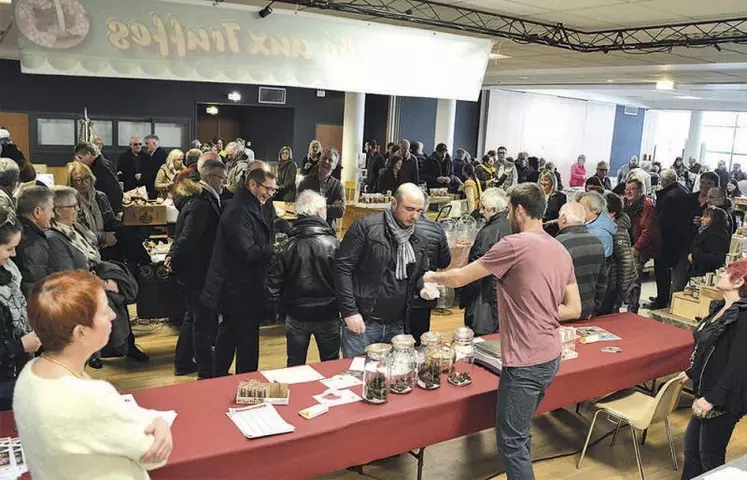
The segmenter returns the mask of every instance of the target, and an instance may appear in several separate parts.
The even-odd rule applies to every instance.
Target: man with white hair
[[[640,167],[633,168],[626,177],[626,181],[635,178],[641,181],[644,187],[644,195],[647,195],[651,193],[651,176],[650,172],[651,166],[651,162],[645,161],[641,163]]]
[[[699,175],[701,172],[701,168],[702,166],[693,155],[688,158],[688,169],[691,174],[695,175]]]
[[[342,183],[332,175],[340,160],[339,152],[335,148],[329,147],[324,150],[316,168],[301,181],[298,187],[298,192],[300,193],[308,189],[314,190],[326,198],[327,202],[327,220],[330,226],[335,230],[337,220],[343,217],[345,210],[345,191]]]
[[[617,230],[617,226],[607,213],[606,209],[607,207],[605,198],[599,193],[594,191],[581,193],[575,200],[586,208],[585,220],[588,231],[596,236],[602,242],[605,252],[605,258],[612,258],[614,247],[613,237]]]
[[[582,305],[582,310],[579,318],[584,319],[591,317],[601,307],[607,288],[607,272],[604,247],[602,243],[594,234],[590,233],[584,224],[586,217],[586,208],[579,202],[569,202],[561,207],[558,222],[560,230],[556,238],[569,252],[573,261],[575,274]]]
[[[118,160],[117,165],[119,179],[124,185],[124,191],[129,191],[134,189],[143,184],[140,181],[142,177],[142,167],[148,159],[146,154],[142,150],[143,143],[140,137],[134,136],[130,138],[128,150],[121,154]]]
[[[356,220],[348,230],[336,255],[335,272],[335,285],[342,316],[345,323],[342,333],[342,349],[344,358],[351,358],[364,353],[368,345],[381,342],[389,343],[393,337],[404,332],[409,323],[413,297],[423,288],[423,275],[428,267],[428,240],[415,226],[424,209],[424,194],[416,184],[404,183],[393,195],[391,208],[381,213],[362,217]]]
[[[618,184],[625,183],[627,180],[631,171],[639,166],[639,160],[637,156],[633,155],[630,159],[628,164],[619,169],[617,177],[618,181]]]
[[[325,197],[312,190],[306,190],[299,195],[295,204],[295,213],[298,217],[292,224],[287,240],[273,258],[269,267],[268,280],[269,300],[280,305],[286,313],[285,328],[287,343],[287,367],[305,364],[311,336],[315,337],[321,361],[339,359],[340,341],[340,311],[334,284],[334,268],[335,254],[340,245],[335,232],[326,222],[327,207]]]

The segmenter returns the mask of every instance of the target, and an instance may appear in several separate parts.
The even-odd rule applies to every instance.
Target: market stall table
[[[161,410],[175,409],[179,415],[173,427],[174,451],[167,465],[150,473],[153,479],[211,478],[245,478],[249,473],[254,478],[308,478],[424,447],[493,427],[495,423],[497,376],[480,367],[474,367],[472,386],[456,387],[445,383],[436,391],[416,390],[405,396],[391,395],[389,403],[378,406],[360,402],[332,408],[328,413],[312,420],[300,418],[298,411],[315,403],[311,396],[322,393],[326,388],[317,381],[291,386],[290,405],[275,407],[284,419],[296,427],[295,433],[253,440],[245,439],[224,414],[235,396],[238,380],[262,377],[257,373],[136,391],[134,395],[140,406]],[[692,336],[690,332],[632,314],[625,313],[592,319],[582,324],[599,326],[621,337],[621,341],[578,345],[579,358],[563,362],[557,377],[548,390],[539,408],[539,414],[632,386],[686,369],[692,347]],[[326,377],[343,372],[350,366],[350,359],[312,365]],[[11,413],[1,415],[0,435],[11,435]],[[600,348],[607,344],[622,347],[622,353],[603,353]],[[319,447],[334,454],[319,455]],[[360,394],[361,387],[353,387]]]

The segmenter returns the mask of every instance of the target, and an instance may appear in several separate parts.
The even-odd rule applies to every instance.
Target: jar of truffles
[[[421,337],[421,344],[418,350],[418,374],[417,383],[419,387],[427,390],[431,390],[439,388],[441,384],[441,366],[438,358],[438,354],[441,348],[442,338],[440,332],[426,332]]]
[[[448,378],[449,383],[458,386],[466,386],[472,384],[472,368],[474,361],[474,344],[473,346],[474,333],[469,327],[460,327],[455,330],[453,340],[453,346],[454,356]]]
[[[367,346],[366,351],[367,355],[364,368],[362,394],[363,392],[363,399],[369,403],[376,404],[382,404],[387,402],[390,385],[391,357],[392,346],[388,344],[377,343]]]
[[[390,391],[395,394],[404,394],[409,393],[414,389],[416,379],[417,365],[415,350],[415,340],[412,335],[402,334],[395,336],[392,340],[393,349],[391,357]]]

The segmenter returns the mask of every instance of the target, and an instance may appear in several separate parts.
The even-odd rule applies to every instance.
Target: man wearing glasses
[[[608,176],[609,166],[607,162],[602,161],[597,164],[596,173],[595,175],[597,176],[604,187],[605,190],[612,190],[611,182]]]
[[[226,167],[223,161],[212,159],[202,163],[199,171],[201,178],[197,190],[194,182],[185,180],[176,184],[176,195],[179,212],[175,228],[174,240],[166,263],[175,274],[187,305],[187,311],[181,326],[175,354],[175,375],[180,376],[198,372],[198,379],[211,378],[214,374],[214,366],[212,350],[218,327],[217,315],[202,304],[200,298],[216,238],[222,207],[220,196],[223,190],[227,176]],[[197,363],[193,363],[193,355]]]
[[[141,185],[140,180],[142,176],[141,171],[142,164],[147,158],[146,154],[142,152],[142,141],[140,137],[135,136],[130,139],[129,145],[129,149],[120,156],[118,161],[119,179],[124,185],[124,191],[129,191],[136,188]]]
[[[222,313],[223,317],[216,339],[215,354],[215,372],[217,376],[227,375],[236,352],[235,374],[258,370],[259,348],[259,324],[266,315],[266,281],[268,265],[273,254],[271,229],[264,217],[262,208],[272,197],[277,190],[276,177],[270,172],[259,168],[250,171],[221,216],[201,299],[204,305],[216,313]]]
[[[335,229],[337,220],[343,217],[345,210],[345,192],[342,183],[332,175],[336,168],[339,162],[339,153],[335,148],[329,147],[324,150],[319,161],[317,168],[305,177],[299,185],[298,190],[299,194],[305,190],[310,189],[319,193],[327,200],[327,221],[331,228]]]

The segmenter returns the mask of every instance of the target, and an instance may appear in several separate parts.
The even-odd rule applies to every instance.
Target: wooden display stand
[[[722,298],[722,293],[713,287],[706,286],[702,286],[700,290],[700,295],[698,299],[692,297],[681,292],[677,292],[673,294],[672,301],[671,313],[676,316],[685,318],[694,321],[699,318],[703,318],[708,315],[711,302]]]

